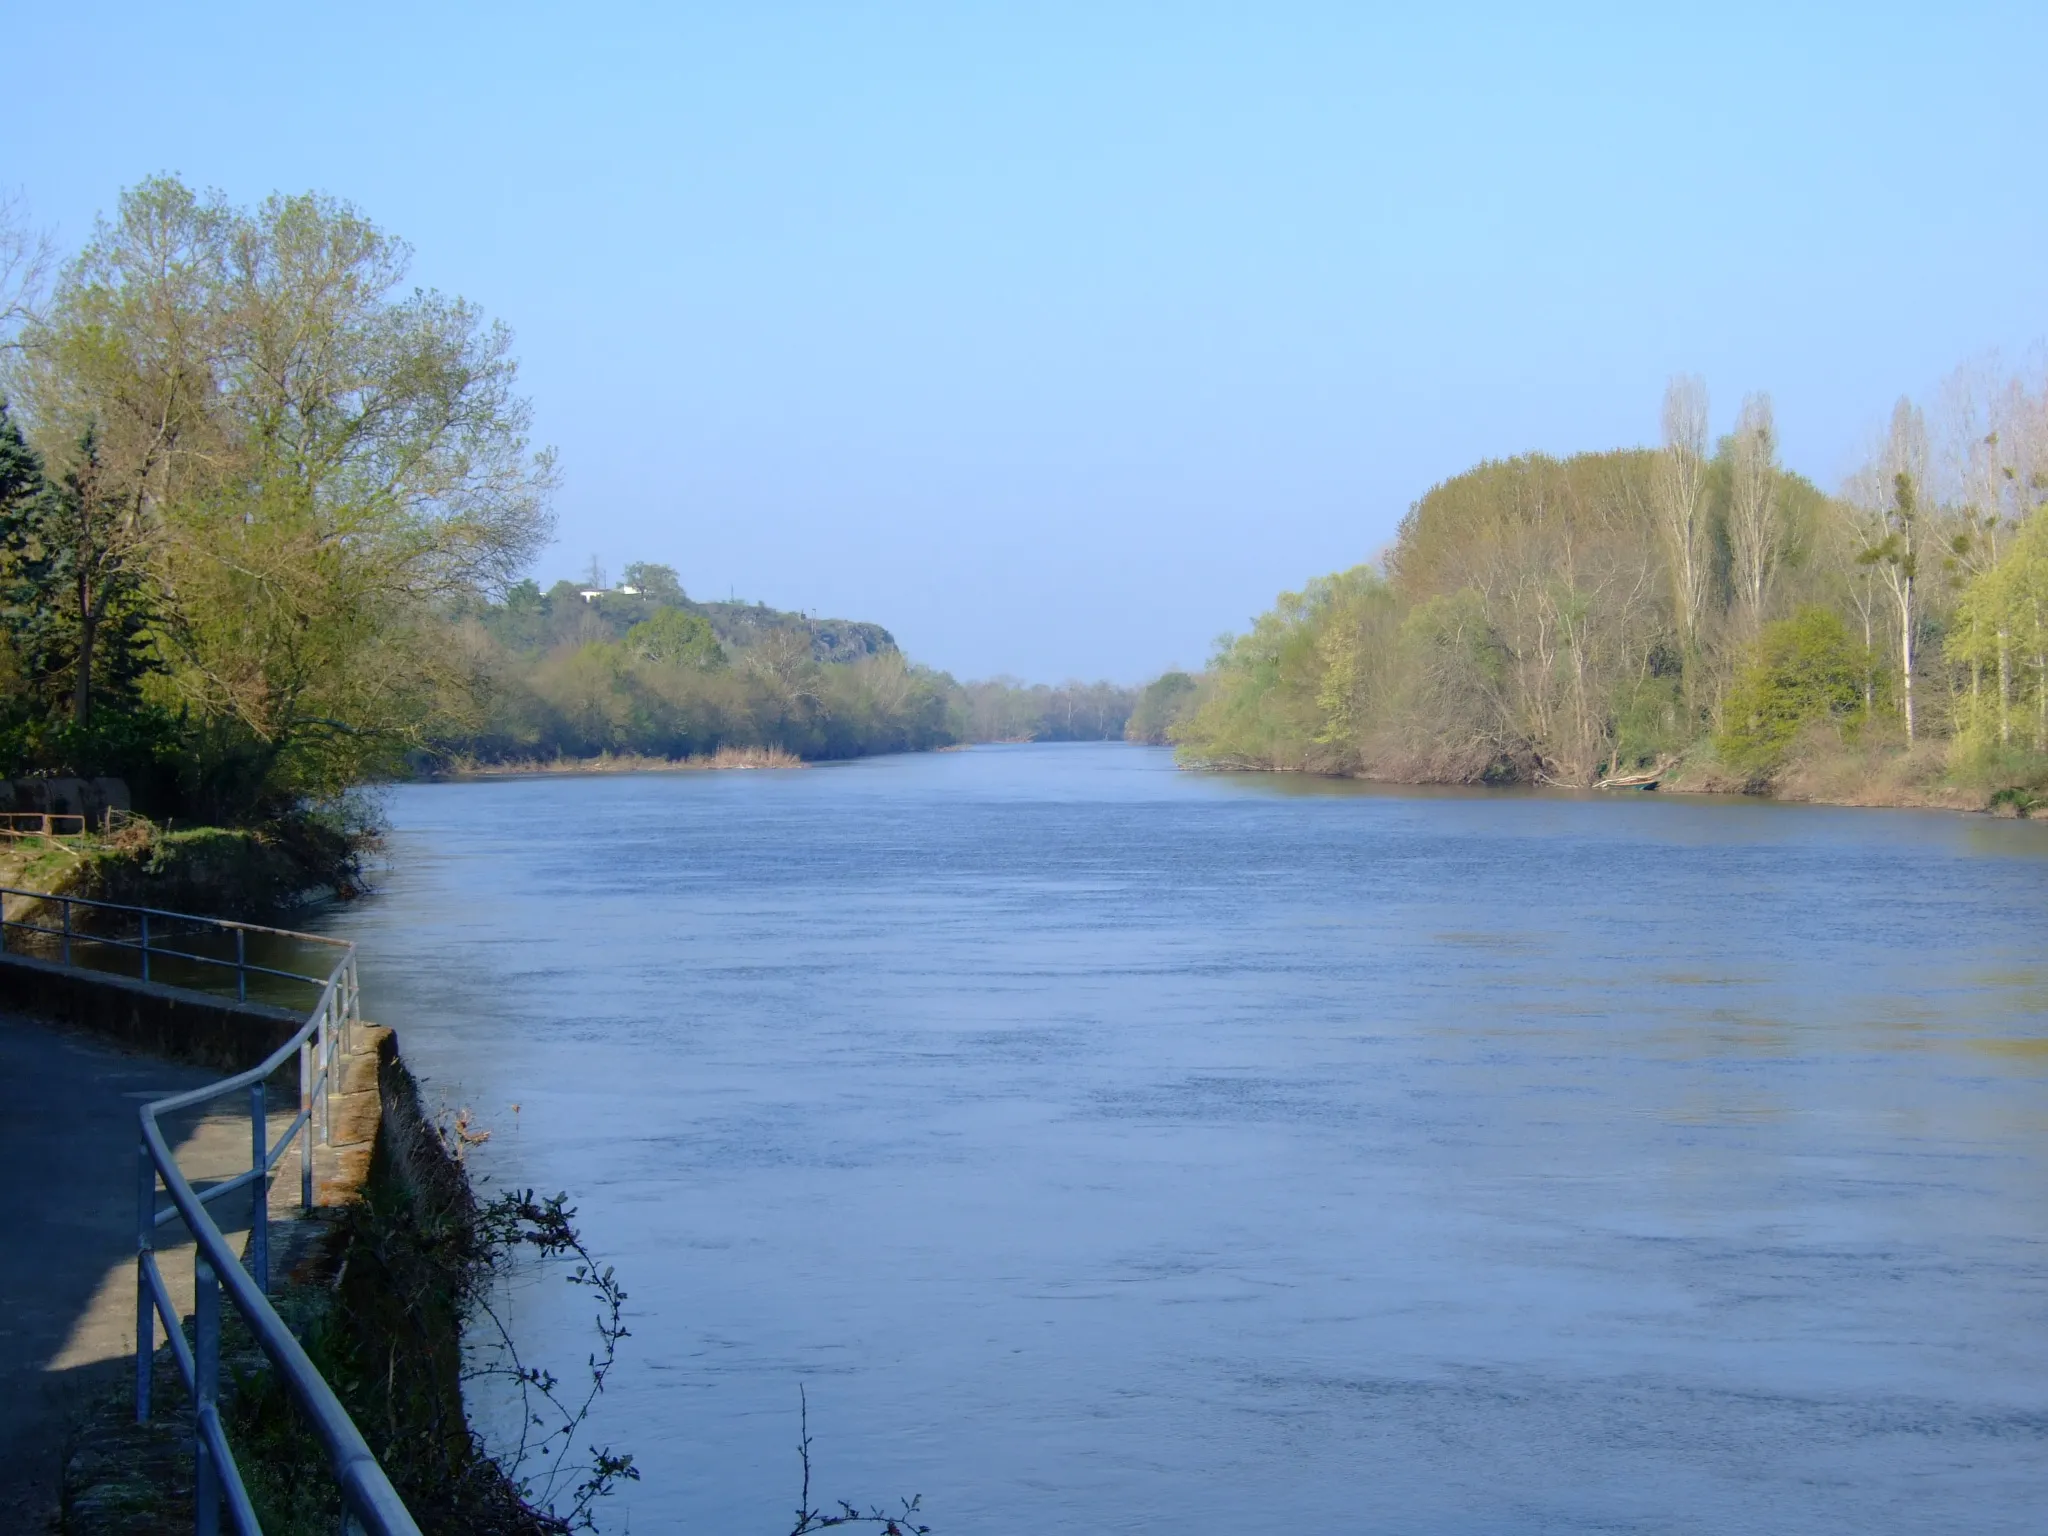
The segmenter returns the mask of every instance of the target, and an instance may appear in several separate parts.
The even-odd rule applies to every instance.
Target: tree
[[[1708,395],[1704,381],[1696,375],[1679,375],[1667,384],[1662,413],[1662,446],[1651,482],[1657,521],[1666,548],[1675,623],[1683,646],[1690,657],[1698,651],[1700,621],[1711,571],[1705,492]]]
[[[107,503],[100,494],[100,464],[96,432],[88,427],[53,498],[44,534],[52,559],[52,574],[61,579],[75,639],[73,697],[73,721],[82,731],[91,725],[94,666],[102,628],[113,616],[138,602],[142,585],[142,565],[147,553],[146,531],[132,503]]]
[[[1196,702],[1200,686],[1197,678],[1183,671],[1171,670],[1148,683],[1141,692],[1126,724],[1125,737],[1134,742],[1163,746],[1170,738],[1170,734]]]
[[[638,661],[661,666],[684,667],[711,670],[725,666],[726,658],[708,620],[700,614],[676,608],[663,608],[650,618],[632,626],[621,643],[629,656]]]
[[[1889,594],[1898,631],[1901,701],[1908,742],[1917,739],[1914,672],[1919,606],[1917,587],[1920,554],[1919,487],[1925,479],[1926,431],[1920,411],[1903,398],[1895,408],[1885,444],[1852,486],[1851,495],[1864,509],[1865,524],[1874,537],[1858,555],[1859,563],[1876,568]]]
[[[1840,618],[1824,608],[1805,608],[1794,617],[1766,626],[1753,646],[1750,659],[1730,693],[1725,709],[1727,724],[1716,743],[1723,757],[1733,764],[1761,774],[1776,766],[1800,729],[1814,723],[1847,721],[1860,714],[1863,684],[1862,658]]]
[[[194,721],[207,783],[255,800],[333,791],[420,738],[436,712],[465,709],[465,654],[447,640],[443,609],[461,595],[502,587],[536,548],[546,528],[552,459],[529,449],[508,334],[461,301],[404,286],[409,251],[344,202],[318,196],[275,197],[247,212],[164,177],[131,190],[61,281],[47,315],[26,330],[25,394],[44,442],[74,445],[93,429],[92,499],[99,525],[126,529],[149,586],[162,702]],[[74,449],[66,474],[86,468]]]
[[[0,194],[0,354],[14,348],[19,330],[34,318],[53,263],[54,252],[47,236],[32,230],[24,203],[18,195]]]
[[[1755,635],[1764,623],[1769,594],[1784,552],[1785,534],[1778,485],[1777,445],[1771,401],[1767,394],[1753,393],[1745,397],[1731,443],[1728,524],[1733,580],[1737,602],[1745,615],[1747,633]]]
[[[668,565],[650,562],[634,561],[626,565],[623,578],[626,585],[636,588],[640,594],[654,601],[669,604],[680,604],[685,601],[685,595],[676,571]]]
[[[2001,565],[2016,533],[2048,491],[2048,387],[2036,392],[2018,377],[2001,377],[1995,356],[1958,369],[1944,384],[1941,398],[1942,452],[1940,463],[1953,504],[1943,564],[1953,586],[1969,591]],[[2002,605],[1986,606],[1980,592],[1967,621],[1993,627],[1967,644],[1949,647],[1949,655],[1966,663],[1970,673],[1969,728],[1979,732],[1993,718],[2001,746],[2010,744],[2014,734],[2013,706],[2018,662],[2012,616]],[[1987,671],[1993,681],[1994,697],[1988,708],[1982,699]]]
[[[1975,575],[1964,590],[1946,646],[1950,658],[1976,666],[1995,661],[2000,669],[1997,711],[1972,710],[1965,735],[1978,747],[1988,746],[1994,734],[1999,748],[2012,746],[2014,734],[2013,704],[2024,706],[2029,684],[2023,673],[2031,673],[2033,750],[2048,753],[2048,507],[2024,517],[1997,564]]]
[[[22,694],[37,667],[35,638],[45,611],[44,584],[36,580],[32,564],[41,524],[46,516],[51,493],[40,461],[24,439],[4,400],[0,400],[0,617],[5,619],[5,631],[0,633],[0,682],[11,696]]]
[[[1874,710],[1882,655],[1877,639],[1889,601],[1884,581],[1872,563],[1860,559],[1871,539],[1870,518],[1848,498],[1832,498],[1824,505],[1822,527],[1822,553],[1840,580],[1839,599],[1849,611],[1862,638],[1865,661],[1864,701],[1866,713]]]

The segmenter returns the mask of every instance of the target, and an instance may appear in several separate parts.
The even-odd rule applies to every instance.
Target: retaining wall
[[[0,1001],[26,1012],[105,1035],[135,1050],[235,1073],[256,1065],[297,1032],[306,1015],[262,1003],[239,1003],[218,996],[102,972],[87,971],[20,954],[0,954]]]

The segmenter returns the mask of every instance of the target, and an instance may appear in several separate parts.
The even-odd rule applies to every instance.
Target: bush
[[[1809,606],[1791,618],[1765,626],[1725,703],[1725,727],[1715,741],[1720,756],[1730,765],[1761,778],[1779,766],[1801,728],[1822,724],[1844,727],[1860,722],[1866,712],[1865,691],[1872,673],[1872,660],[1834,613]]]

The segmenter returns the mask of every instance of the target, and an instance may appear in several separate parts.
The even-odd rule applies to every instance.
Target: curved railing
[[[226,1439],[218,1408],[221,1291],[225,1291],[326,1451],[347,1512],[372,1536],[420,1536],[415,1523],[339,1400],[269,1301],[268,1193],[272,1172],[297,1143],[301,1209],[312,1207],[314,1134],[328,1142],[332,1086],[337,1062],[360,1019],[354,944],[339,939],[0,886],[0,898],[15,897],[59,908],[56,925],[0,916],[0,950],[12,932],[39,935],[68,967],[91,971],[80,960],[99,951],[138,955],[141,979],[152,980],[152,963],[233,971],[237,999],[247,1000],[251,976],[318,988],[318,998],[295,1033],[257,1066],[209,1086],[146,1103],[140,1111],[135,1391],[138,1423],[150,1417],[156,1322],[161,1318],[179,1372],[195,1404],[195,1531],[215,1536],[224,1505],[241,1536],[261,1536],[258,1520]],[[246,1172],[196,1191],[180,1169],[159,1118],[246,1093],[251,1127],[251,1165]],[[155,1255],[157,1229],[181,1221],[195,1240],[193,1337],[189,1344]],[[249,962],[250,937],[265,941],[318,946],[334,951],[335,961],[323,976]],[[299,1106],[296,1118],[274,1143],[270,1140],[265,1100],[267,1080],[298,1055]],[[251,1219],[246,1269],[209,1212],[209,1202],[250,1186]],[[139,940],[79,926],[74,909],[89,909],[95,922],[134,920]],[[234,945],[233,959],[175,943],[180,925],[193,938]],[[159,1180],[170,1204],[159,1208]]]

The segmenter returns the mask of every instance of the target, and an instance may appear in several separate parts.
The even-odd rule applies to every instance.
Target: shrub
[[[1860,721],[1865,711],[1865,686],[1871,670],[1870,658],[1834,613],[1812,606],[1764,628],[1725,703],[1725,725],[1715,744],[1727,763],[1760,778],[1777,767],[1802,727],[1824,723],[1841,727]]]

